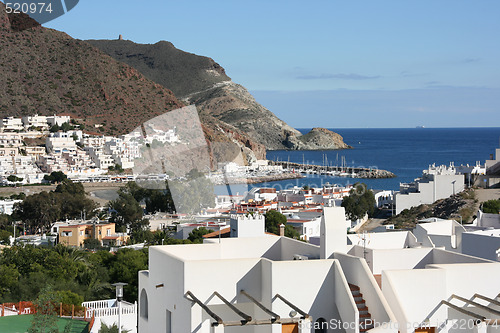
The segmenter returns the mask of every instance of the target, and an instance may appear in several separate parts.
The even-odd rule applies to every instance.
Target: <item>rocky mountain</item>
[[[185,105],[170,90],[146,77],[138,70],[105,54],[97,48],[84,41],[74,39],[62,32],[41,27],[38,23],[25,14],[6,14],[4,3],[0,2],[0,88],[0,117],[29,115],[38,114],[43,115],[66,114],[86,125],[87,131],[110,135],[126,134],[153,117]],[[257,158],[265,158],[265,147],[253,141],[250,137],[236,128],[210,116],[202,118],[202,126],[215,162],[221,162],[243,153],[243,162]],[[186,88],[178,82],[181,90]]]
[[[292,136],[299,137],[300,133],[279,119],[271,112],[256,102],[244,87],[232,82],[222,67],[210,58],[195,55],[176,49],[171,43],[161,42],[151,45],[141,45],[126,41],[83,41],[74,39],[62,32],[41,27],[38,23],[25,14],[6,14],[4,3],[0,2],[0,89],[0,117],[14,116],[66,114],[86,125],[87,132],[111,135],[128,133],[150,119],[188,104],[196,104],[213,163],[235,160],[242,163],[265,158],[266,149],[297,149]]]
[[[331,131],[323,128],[313,128],[310,132],[306,134],[301,136],[289,135],[285,141],[285,144],[289,149],[302,150],[344,149],[352,148],[343,141],[343,137],[337,133]]]
[[[39,26],[36,22],[24,14],[6,14],[4,5],[0,2],[0,56],[2,60],[0,67],[0,117],[8,116],[68,114],[84,123],[89,130],[105,134],[127,133],[148,119],[184,105],[171,91],[145,77],[137,70],[113,59],[84,41],[76,40],[64,33]]]
[[[307,149],[312,146],[316,149],[341,149],[346,147],[340,136],[325,135],[308,143],[308,137],[299,139],[302,134],[278,118],[270,111],[258,103],[244,87],[231,81],[222,67],[212,59],[179,50],[170,42],[162,41],[155,44],[139,44],[126,40],[89,40],[88,42],[117,60],[122,61],[132,66],[152,80],[171,90],[183,101],[187,104],[195,104],[203,121],[207,121],[211,118],[218,120],[220,125],[225,124],[245,134],[268,149]],[[310,135],[317,137],[316,131]]]

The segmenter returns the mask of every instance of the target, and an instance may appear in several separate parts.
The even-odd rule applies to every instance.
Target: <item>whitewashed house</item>
[[[387,327],[380,331],[396,333],[397,329],[390,327],[394,317],[374,279],[362,259],[347,254],[334,258],[336,251],[345,252],[347,248],[345,225],[345,214],[343,208],[326,208],[322,226],[322,246],[318,247],[285,237],[265,236],[206,240],[203,245],[150,246],[149,270],[139,272],[139,332],[299,332],[333,332],[335,325],[344,325],[344,332],[363,332],[374,326],[365,323],[368,318],[379,323],[385,323]],[[260,221],[241,221],[241,223],[260,223]]]

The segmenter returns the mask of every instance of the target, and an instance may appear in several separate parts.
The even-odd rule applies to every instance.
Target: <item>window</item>
[[[72,235],[72,231],[63,231],[62,234],[63,237],[71,237]]]
[[[141,318],[142,318],[146,320],[148,319],[148,298],[147,293],[145,289],[142,289],[140,296],[140,301],[139,305],[140,313]]]
[[[106,231],[106,235],[109,236],[111,235],[111,229],[107,229]]]
[[[84,231],[82,230],[81,229],[79,233],[81,237],[82,236],[84,235]]]
[[[320,318],[315,322],[314,327],[314,332],[317,333],[326,333],[328,328],[328,323],[324,318]]]

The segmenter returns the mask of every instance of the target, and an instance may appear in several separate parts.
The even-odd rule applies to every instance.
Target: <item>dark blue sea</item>
[[[251,185],[249,186],[271,186],[279,188],[284,188],[292,186],[315,185],[320,186],[328,182],[332,184],[352,184],[358,181],[366,183],[369,188],[375,189],[398,190],[400,182],[410,182],[421,175],[423,170],[433,163],[437,165],[455,163],[455,165],[466,164],[472,165],[479,161],[482,165],[499,146],[500,128],[411,128],[397,129],[329,129],[342,135],[346,143],[354,149],[340,150],[314,151],[267,151],[268,160],[275,160],[324,165],[326,160],[329,165],[340,165],[343,155],[348,166],[365,167],[375,167],[393,172],[398,177],[389,179],[361,179],[321,176],[310,175],[307,178]],[[307,133],[311,129],[298,129],[303,133]]]

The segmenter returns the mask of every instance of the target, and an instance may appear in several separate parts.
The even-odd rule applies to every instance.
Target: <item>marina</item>
[[[390,171],[373,168],[355,167],[333,166],[326,166],[310,164],[305,164],[290,162],[274,161],[270,161],[270,165],[280,165],[285,169],[295,173],[325,175],[335,177],[344,177],[368,179],[390,178],[394,178],[397,176]]]

